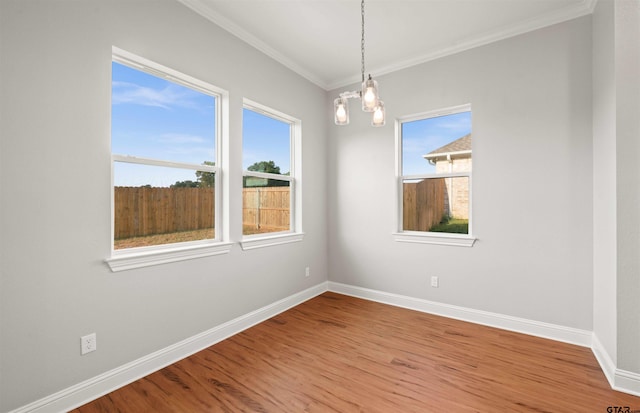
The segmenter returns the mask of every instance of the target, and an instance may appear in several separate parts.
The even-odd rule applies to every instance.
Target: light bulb
[[[365,104],[367,104],[367,106],[370,106],[374,103],[376,98],[373,87],[368,87],[366,90],[364,97],[365,101]]]
[[[347,125],[349,122],[348,104],[346,99],[342,98],[337,98],[334,102],[334,121],[336,125]]]
[[[377,126],[375,127],[384,126],[385,124],[385,112],[384,103],[380,100],[378,105],[375,109],[372,118],[372,126]]]
[[[362,110],[366,112],[373,112],[378,104],[379,99],[377,82],[371,78],[369,74],[369,78],[363,82],[362,87]]]

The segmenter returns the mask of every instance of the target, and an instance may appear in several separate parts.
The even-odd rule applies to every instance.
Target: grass
[[[468,234],[468,219],[450,218],[444,218],[439,224],[435,225],[428,230],[431,232],[454,233],[464,234]]]
[[[270,227],[262,227],[258,228],[257,229],[255,225],[243,225],[243,235],[250,235],[266,233],[277,232],[285,231],[286,229]]]
[[[209,239],[214,238],[215,233],[213,228],[207,228],[198,230],[177,232],[164,234],[158,234],[146,236],[135,237],[120,239],[114,241],[114,250],[146,246],[161,245],[172,243]]]
[[[210,239],[214,238],[215,233],[213,228],[178,232],[145,236],[133,237],[115,240],[114,245],[114,250],[147,246],[151,246],[182,242]],[[269,227],[256,228],[255,225],[243,225],[243,235],[249,235],[282,231],[282,229],[276,229]]]

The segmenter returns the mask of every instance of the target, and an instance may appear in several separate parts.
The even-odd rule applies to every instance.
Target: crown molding
[[[200,15],[242,40],[301,76],[325,90],[329,90],[327,83],[313,73],[305,69],[273,48],[238,25],[220,14],[211,8],[205,0],[177,0],[181,3]]]
[[[593,13],[597,0],[583,0],[581,3],[556,10],[551,13],[522,21],[516,24],[507,26],[498,30],[494,30],[462,40],[451,46],[438,49],[417,57],[383,66],[374,67],[367,71],[378,77],[444,57],[519,35],[577,18]],[[360,81],[361,73],[329,83],[329,90],[345,87]]]
[[[369,72],[377,77],[478,47],[580,17],[592,14],[598,0],[583,0],[579,3],[574,4],[552,12],[495,30],[489,31],[460,41],[450,46],[430,51],[419,56],[386,65],[370,68]],[[309,81],[327,91],[345,87],[360,82],[361,73],[355,73],[347,77],[330,81],[326,81],[316,74],[302,67],[238,25],[220,14],[209,5],[206,0],[177,0],[182,4],[283,65]]]

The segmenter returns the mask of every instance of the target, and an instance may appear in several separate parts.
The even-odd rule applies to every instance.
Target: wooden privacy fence
[[[256,187],[254,188],[244,188],[243,193],[243,226],[249,226],[258,229],[264,229],[272,231],[290,230],[290,187]]]
[[[214,188],[167,188],[145,187],[114,187],[114,238],[118,239],[212,228],[215,222],[214,209],[215,205]],[[290,225],[290,187],[262,187],[260,188],[244,188],[243,193],[243,225],[275,231],[288,230]]]
[[[194,230],[209,228],[213,228],[215,220],[214,213],[215,202],[214,188],[169,188],[147,187],[114,187],[114,238],[117,239]]]
[[[445,207],[446,189],[445,178],[431,178],[415,183],[403,183],[403,229],[413,231],[429,231],[431,227],[441,222],[442,218],[445,213]]]

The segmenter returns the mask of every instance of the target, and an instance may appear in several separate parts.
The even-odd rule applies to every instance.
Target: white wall
[[[617,368],[636,373],[636,392],[640,394],[640,311],[639,307],[640,285],[640,164],[640,62],[640,0],[619,0],[615,2],[615,69],[616,103],[617,209],[617,328],[618,343],[617,352]]]
[[[388,124],[380,129],[370,128],[368,117],[359,110],[352,110],[351,125],[330,127],[329,159],[330,183],[328,197],[331,226],[329,240],[330,280],[362,287],[590,331],[592,327],[593,272],[592,253],[591,23],[591,17],[587,16],[407,69],[378,78],[381,96],[387,109]],[[473,121],[473,225],[478,241],[472,248],[394,242],[396,190],[394,176],[394,118],[471,102]],[[440,288],[430,288],[430,275],[440,276]],[[330,93],[334,98],[342,89]]]
[[[640,0],[599,0],[593,16],[593,40],[594,44],[593,65],[594,217],[594,335],[602,345],[602,351],[608,363],[606,372],[615,386],[624,386],[640,393],[640,384],[637,378],[640,373],[640,313],[638,309],[638,297],[640,293],[640,215],[640,166],[638,162],[640,155],[640,82],[637,77],[640,72]],[[636,374],[634,382],[621,377],[620,370]]]
[[[11,410],[151,353],[326,280],[327,276],[326,219],[326,119],[320,115],[327,104],[325,92],[222,30],[175,1],[87,1],[3,0],[0,4],[0,81],[0,229],[1,313],[0,412]],[[231,97],[231,158],[236,163],[231,172],[232,241],[240,238],[241,178],[241,116],[243,96],[301,119],[303,131],[304,242],[244,252],[235,244],[230,254],[112,274],[103,262],[110,252],[110,83],[111,49],[114,45],[228,90]],[[99,351],[80,357],[78,337],[96,331]],[[311,277],[304,279],[304,266],[311,266]]]
[[[593,254],[594,276],[594,298],[593,327],[594,333],[613,364],[616,360],[617,325],[616,296],[616,276],[617,258],[616,225],[616,124],[614,40],[614,2],[607,0],[598,1],[593,16],[593,169],[594,249]]]

